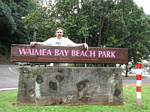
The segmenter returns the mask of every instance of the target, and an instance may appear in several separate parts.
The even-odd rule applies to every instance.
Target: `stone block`
[[[122,104],[123,102],[123,92],[122,83],[121,68],[105,67],[89,67],[83,68],[85,67],[41,67],[37,66],[33,67],[29,67],[25,66],[26,67],[20,67],[19,85],[18,90],[18,99],[17,99],[19,103],[24,103],[40,105],[44,105],[65,104],[74,105],[85,104]]]

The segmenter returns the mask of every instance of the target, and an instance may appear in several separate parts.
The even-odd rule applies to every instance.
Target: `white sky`
[[[145,13],[150,15],[150,0],[134,0],[134,1],[139,7],[143,7]]]

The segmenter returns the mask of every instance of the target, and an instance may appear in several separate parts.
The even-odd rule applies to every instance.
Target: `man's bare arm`
[[[74,45],[76,46],[74,47],[78,47],[82,46],[86,49],[88,50],[88,46],[87,43],[78,43]]]
[[[42,45],[42,42],[30,42],[31,47],[32,46],[37,45]]]

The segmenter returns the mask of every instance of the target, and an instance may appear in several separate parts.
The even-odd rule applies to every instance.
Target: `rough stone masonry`
[[[21,103],[29,103],[39,105],[44,105],[65,104],[69,104],[73,105],[84,104],[122,104],[123,102],[123,90],[122,85],[121,68],[106,67],[96,67],[92,68],[88,67],[84,68],[85,67],[41,67],[37,66],[29,67],[25,66],[20,68],[19,86],[18,91],[18,102]]]

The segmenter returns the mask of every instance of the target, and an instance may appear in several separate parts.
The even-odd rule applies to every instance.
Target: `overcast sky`
[[[143,7],[145,13],[150,15],[150,0],[134,0],[139,7]]]

